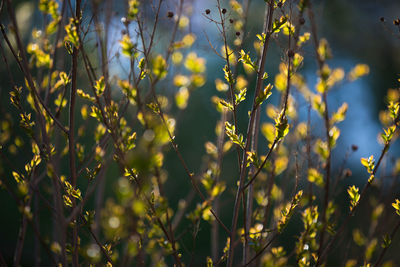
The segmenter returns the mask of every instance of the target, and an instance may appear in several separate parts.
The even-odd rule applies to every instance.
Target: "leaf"
[[[204,58],[198,57],[196,53],[194,52],[192,52],[187,55],[187,56],[184,64],[186,68],[187,69],[193,73],[203,73],[206,69],[206,65],[205,67],[206,62]]]
[[[12,174],[14,178],[17,183],[20,183],[24,181],[24,176],[19,174],[20,173],[18,173],[14,171],[13,170]]]
[[[373,155],[372,155],[368,158],[361,158],[361,164],[366,167],[368,173],[372,174],[374,170],[375,166],[375,161]]]
[[[350,200],[350,210],[353,210],[358,204],[360,198],[359,189],[353,185],[354,186],[349,187],[347,190]]]
[[[335,147],[337,139],[339,138],[340,134],[340,130],[335,126],[334,126],[330,129],[329,133],[329,137],[330,147],[333,148]]]
[[[102,119],[101,111],[95,106],[91,106],[91,111],[90,116],[96,118],[100,123]]]
[[[327,142],[322,141],[321,139],[317,139],[316,144],[315,142],[315,147],[314,149],[317,154],[324,160],[326,160],[328,157],[329,153],[328,146]]]
[[[238,60],[239,61],[240,61],[244,64],[250,67],[255,71],[257,70],[257,68],[254,62],[253,62],[248,54],[243,51],[245,50],[241,50],[240,52],[240,56]]]
[[[288,121],[285,114],[285,111],[284,108],[275,120],[275,136],[277,140],[278,141],[285,137],[288,134],[289,130],[289,126]]]
[[[269,98],[272,93],[272,88],[274,87],[270,84],[269,84],[262,90],[260,90],[260,92],[258,96],[256,98],[255,103],[256,101],[256,106],[261,105],[265,100]]]
[[[331,58],[332,56],[331,50],[328,43],[326,39],[322,38],[319,43],[319,45],[317,51],[320,58],[320,60],[325,61],[327,59]]]
[[[181,87],[178,92],[177,92],[175,96],[175,100],[176,104],[179,109],[185,109],[187,106],[188,101],[189,97],[189,90],[185,87]]]
[[[246,96],[247,88],[245,88],[241,90],[240,91],[239,93],[235,95],[235,105],[237,105],[241,103],[241,102],[245,100]]]
[[[96,81],[94,86],[96,94],[99,96],[100,96],[104,93],[105,87],[104,75],[99,78],[100,79]]]
[[[122,50],[122,54],[127,57],[129,58],[138,56],[137,55],[135,52],[136,48],[136,47],[132,42],[129,36],[130,35],[125,34],[122,36],[122,40],[119,41]]]
[[[271,32],[273,33],[277,33],[283,28],[286,23],[288,19],[286,16],[282,16],[278,19],[274,19],[274,20]]]
[[[77,26],[78,21],[73,18],[70,18],[69,22],[70,23],[65,26],[66,35],[65,38],[65,42],[68,42],[74,45],[76,47],[74,48],[79,48],[79,38],[77,29],[76,24]]]
[[[63,200],[65,205],[69,207],[73,207],[72,202],[69,196],[65,195],[63,195]]]
[[[124,94],[131,102],[136,103],[136,99],[137,91],[129,82],[128,80],[120,80],[119,79],[118,84]]]
[[[312,168],[311,167],[308,171],[308,181],[315,184],[320,187],[323,187],[324,185],[323,175],[316,169]]]
[[[161,55],[157,55],[157,56],[153,61],[153,72],[156,76],[159,79],[163,79],[166,77],[167,73],[167,65],[166,61]]]
[[[399,199],[395,199],[395,202],[392,203],[392,207],[395,209],[396,213],[396,214],[400,216],[400,201]]]
[[[363,76],[368,75],[370,70],[368,65],[364,64],[358,64],[349,72],[348,77],[348,79],[351,81],[353,81]]]
[[[235,126],[230,124],[230,123],[226,121],[225,124],[225,131],[227,135],[230,139],[232,142],[238,144],[243,150],[245,145],[244,143],[243,138],[243,137],[240,133],[238,136],[235,132]]]
[[[140,3],[138,0],[130,0],[128,3],[128,13],[127,15],[128,19],[133,20],[135,20],[137,15],[139,11],[139,7]]]
[[[225,107],[232,111],[234,110],[233,107],[233,105],[222,99],[219,101],[219,105],[220,104]]]
[[[229,84],[234,84],[234,81],[231,71],[227,65],[225,65],[223,69],[224,73],[224,76],[226,80]]]
[[[394,125],[390,127],[389,127],[386,129],[384,129],[384,133],[381,134],[381,136],[383,139],[385,143],[385,144],[389,144],[391,140],[396,129],[396,126]]]
[[[82,98],[90,101],[93,102],[95,101],[95,98],[90,96],[90,95],[83,92],[83,90],[79,89],[77,89],[77,95]]]
[[[348,108],[348,104],[347,103],[343,103],[336,112],[332,115],[331,122],[332,125],[339,122],[343,121],[345,119]]]

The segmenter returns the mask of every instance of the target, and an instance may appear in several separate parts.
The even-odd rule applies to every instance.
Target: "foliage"
[[[198,37],[190,29],[191,15],[186,1],[127,1],[121,23],[122,33],[116,40],[111,38],[113,15],[101,1],[67,1],[41,0],[35,7],[44,19],[27,38],[18,28],[14,3],[3,0],[8,21],[1,25],[2,38],[1,51],[9,76],[9,111],[1,117],[0,153],[2,158],[0,169],[2,193],[7,191],[18,207],[21,222],[13,259],[15,267],[21,265],[33,245],[36,262],[61,266],[147,265],[168,266],[201,265],[286,266],[320,266],[347,252],[343,242],[356,247],[341,264],[347,266],[381,264],[400,225],[400,201],[392,191],[390,202],[375,198],[376,192],[385,192],[386,181],[379,170],[391,147],[398,140],[400,124],[400,90],[390,89],[387,96],[387,110],[380,114],[383,130],[380,136],[382,153],[360,159],[366,170],[365,184],[361,185],[350,179],[351,171],[338,166],[333,158],[342,157],[346,166],[348,157],[335,152],[341,133],[340,126],[352,104],[342,103],[332,112],[329,94],[333,89],[366,76],[370,70],[366,64],[357,64],[350,71],[329,66],[333,53],[326,38],[319,39],[311,1],[265,0],[262,6],[266,9],[262,32],[252,35],[247,28],[249,1],[214,1],[213,8],[201,11],[202,19],[218,29],[222,47],[220,51],[208,40],[219,61],[218,79],[210,81],[206,57],[195,47]],[[188,122],[182,119],[191,108],[193,97],[210,87],[213,95],[210,102],[219,118],[215,123],[215,135],[204,143],[205,154],[197,155],[201,162],[191,160],[193,154],[202,152],[185,146],[180,129],[192,133],[189,129],[202,127],[195,117]],[[271,78],[266,71],[267,52],[274,42],[279,43],[284,55],[275,67],[280,71]],[[317,62],[316,81],[307,81],[302,69],[309,57]],[[298,102],[302,100],[318,119],[303,120]],[[212,248],[207,254],[197,245],[209,231],[208,245]],[[393,159],[393,180],[400,177],[400,159]],[[111,65],[115,59],[124,71],[114,76]],[[361,224],[353,227],[352,217],[362,217]],[[24,241],[30,232],[34,235],[34,244]],[[118,47],[116,54],[110,46],[111,39]],[[264,109],[269,119],[263,121],[260,114]],[[244,44],[248,41],[254,42],[254,51]],[[287,235],[291,235],[292,245],[287,245]],[[164,8],[175,8],[164,15]],[[393,259],[385,258],[388,267]],[[309,88],[309,83],[315,83],[315,89]],[[10,71],[18,66],[18,74]],[[201,132],[192,139],[201,139]]]

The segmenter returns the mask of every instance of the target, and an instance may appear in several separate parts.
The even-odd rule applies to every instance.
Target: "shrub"
[[[389,181],[379,170],[398,134],[400,89],[388,90],[386,111],[380,114],[383,130],[380,138],[382,153],[361,158],[360,168],[364,167],[365,183],[361,185],[349,179],[352,174],[346,167],[349,154],[359,149],[353,144],[349,153],[334,153],[340,134],[340,123],[345,120],[349,106],[345,102],[333,108],[329,101],[329,92],[345,83],[352,82],[369,73],[367,64],[357,64],[349,72],[329,66],[332,53],[328,41],[319,35],[311,1],[264,0],[265,15],[260,32],[254,35],[248,30],[249,1],[215,1],[208,9],[200,10],[184,1],[126,1],[122,7],[111,1],[67,1],[41,0],[33,7],[43,18],[43,23],[24,35],[28,25],[19,25],[14,3],[2,0],[1,11],[7,15],[7,26],[2,25],[2,56],[9,80],[9,100],[1,118],[1,186],[15,202],[19,212],[19,233],[15,240],[13,260],[8,252],[0,255],[3,264],[26,264],[34,258],[35,264],[77,265],[158,265],[217,265],[268,266],[340,264],[347,266],[379,264],[394,265],[395,255],[385,258],[400,225],[400,204],[395,187],[390,193],[386,188]],[[219,62],[220,77],[210,82],[206,58],[195,45],[197,37],[190,27],[190,16],[194,13],[201,14],[201,19],[219,31],[218,42],[204,35]],[[305,57],[316,61],[318,79],[313,90],[302,71]],[[281,55],[278,73],[272,77],[266,72],[266,63],[273,52]],[[393,172],[389,174],[396,186],[400,170],[400,160],[391,156]],[[211,107],[219,117],[212,127],[203,113]],[[201,87],[212,88],[211,103],[199,92]],[[197,148],[193,139],[204,141],[204,149]],[[299,105],[300,100],[307,104],[308,117]],[[273,42],[278,43],[281,51],[270,50]],[[191,99],[205,98],[200,107]],[[114,9],[123,9],[123,14],[113,14]],[[268,119],[262,117],[261,110],[266,110]]]

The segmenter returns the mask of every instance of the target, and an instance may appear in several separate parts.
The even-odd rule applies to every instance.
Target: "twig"
[[[76,82],[77,82],[78,68],[78,58],[79,48],[74,45],[72,57],[71,82],[70,96],[69,115],[69,130],[68,135],[69,157],[69,164],[71,179],[71,184],[75,189],[77,182],[77,178],[75,156],[75,136],[74,132],[75,122],[75,109],[77,85]],[[73,238],[72,242],[73,250],[73,254],[72,258],[74,267],[79,265],[78,244],[78,225],[75,221],[73,229]],[[77,35],[79,35],[80,23],[81,4],[81,0],[76,0],[75,13],[76,27],[77,31]],[[75,208],[76,202],[75,198],[72,204]],[[83,42],[78,45],[83,46]],[[76,220],[73,217],[72,220]]]
[[[333,237],[321,251],[321,253],[317,260],[315,266],[319,266],[322,262],[321,262],[325,256],[327,252],[340,235],[342,233],[349,222],[351,217],[352,217],[359,206],[361,202],[365,197],[366,193],[368,189],[371,185],[373,181],[368,181],[363,188],[360,194],[360,197],[358,202],[356,206],[354,206],[348,214],[340,228],[338,230]],[[390,146],[390,143],[386,143],[382,150],[378,160],[375,166],[371,175],[375,175],[377,172],[381,163],[383,158],[387,152]],[[399,121],[400,117],[400,113],[396,117],[395,122]],[[398,131],[400,127],[396,127],[396,131]]]
[[[256,87],[254,95],[253,104],[253,108],[251,113],[246,136],[245,148],[243,152],[243,156],[239,181],[239,186],[236,193],[233,211],[232,223],[230,239],[230,243],[227,261],[227,266],[231,267],[233,263],[234,250],[233,245],[235,241],[236,230],[237,226],[237,222],[242,194],[246,171],[247,157],[247,152],[249,148],[250,144],[251,132],[252,130],[256,112],[256,99],[261,89],[263,81],[262,79],[269,43],[270,38],[272,34],[271,32],[272,24],[272,19],[274,10],[274,6],[272,2],[269,2],[266,14],[268,23],[266,29],[266,36],[260,61],[257,74],[257,80]]]
[[[378,267],[383,259],[383,258],[387,251],[390,246],[385,246],[381,252],[378,258],[378,259],[374,265],[374,267]],[[400,227],[400,220],[399,220],[395,227],[392,231],[390,235],[390,240],[394,240],[393,239],[396,233]]]
[[[331,169],[331,155],[332,149],[330,139],[330,123],[328,107],[327,94],[327,90],[324,90],[322,96],[325,107],[324,113],[325,135],[326,141],[328,146],[327,151],[328,153],[325,166],[325,174],[324,199],[321,216],[322,220],[322,229],[320,233],[319,247],[318,252],[318,256],[321,255],[321,252],[324,242],[325,233],[327,225],[326,211],[327,211],[329,201]],[[324,61],[318,52],[319,40],[317,36],[317,31],[316,24],[313,13],[311,3],[308,3],[308,15],[310,19],[311,25],[311,33],[314,45],[314,50],[318,65],[319,72],[321,73],[324,65]]]

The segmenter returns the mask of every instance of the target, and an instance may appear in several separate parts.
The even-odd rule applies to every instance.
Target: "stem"
[[[386,252],[390,246],[386,246],[381,252],[376,263],[375,262],[374,266],[375,267],[379,266]],[[400,227],[400,220],[399,220],[395,227],[392,231],[390,236],[390,240],[394,240],[393,239],[396,233]]]
[[[324,201],[323,204],[321,217],[322,219],[322,229],[320,235],[318,254],[318,258],[321,254],[321,251],[324,244],[325,232],[327,227],[327,223],[326,212],[329,202],[329,197],[331,174],[331,153],[332,149],[330,141],[330,133],[329,135],[330,127],[330,123],[328,106],[327,95],[327,90],[325,90],[322,95],[325,108],[324,115],[325,135],[326,141],[328,145],[328,155],[326,160],[325,173]],[[317,30],[311,3],[309,3],[308,10],[308,15],[310,19],[311,25],[311,30],[314,46],[315,53],[318,65],[319,72],[322,73],[324,61],[320,56],[318,52],[319,40],[317,36]]]
[[[235,238],[240,205],[242,193],[245,177],[246,172],[247,152],[250,146],[251,132],[252,130],[256,112],[256,99],[260,91],[263,82],[262,78],[270,39],[271,35],[272,20],[274,9],[273,3],[268,3],[268,8],[266,14],[268,23],[266,29],[266,36],[260,61],[257,76],[257,80],[253,103],[253,108],[250,117],[246,138],[245,148],[243,152],[243,157],[240,176],[239,185],[236,194],[234,205],[232,222],[229,251],[228,250],[227,266],[230,267],[233,265],[234,249]]]
[[[77,80],[78,60],[79,48],[74,46],[72,57],[71,82],[70,100],[69,111],[69,128],[68,135],[69,157],[69,164],[71,179],[71,185],[76,189],[77,179],[76,167],[75,150],[75,136],[74,132],[75,122],[75,108],[76,102]],[[72,258],[74,266],[79,266],[78,243],[78,225],[74,218],[72,219],[74,222],[72,242],[73,250],[73,254]],[[80,15],[81,11],[80,7],[81,3],[81,0],[76,0],[75,14],[76,24],[77,33],[79,36],[80,24]],[[75,207],[77,202],[73,198],[73,207]],[[83,46],[82,41],[78,45]]]
[[[360,198],[356,206],[350,211],[345,219],[344,223],[342,225],[325,247],[321,251],[321,253],[317,260],[316,264],[315,265],[316,267],[320,265],[328,250],[332,247],[333,243],[337,240],[340,235],[344,230],[349,222],[351,217],[353,217],[354,214],[356,210],[359,206],[361,202],[365,197],[366,193],[368,189],[371,185],[372,183],[368,181],[363,188],[360,194]],[[376,165],[372,173],[375,176],[383,159],[383,158],[389,149],[390,145],[390,141],[389,143],[386,143],[382,150]],[[400,119],[400,112],[395,120],[395,124],[398,125],[397,124]],[[396,127],[395,133],[394,134],[398,131],[399,127]]]
[[[27,218],[25,214],[26,213],[22,213],[22,220],[19,232],[18,237],[17,243],[14,256],[14,266],[16,267],[20,266],[20,262],[22,255],[23,248],[26,234],[27,224]]]

